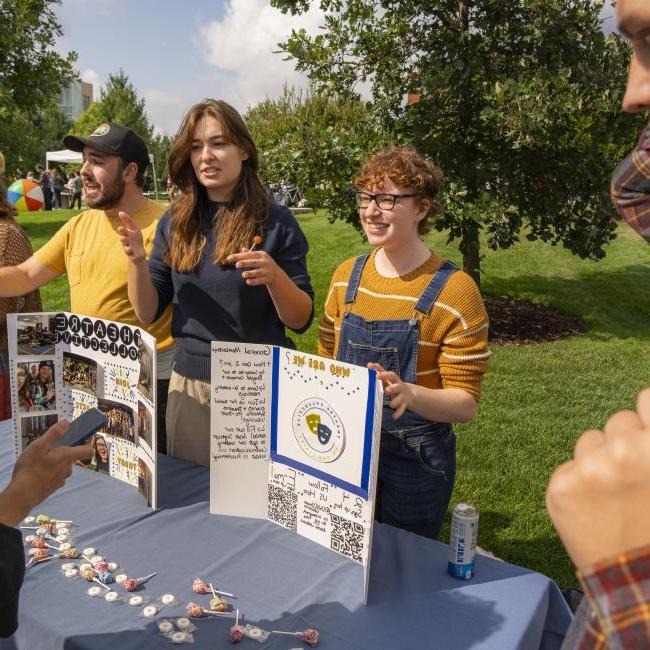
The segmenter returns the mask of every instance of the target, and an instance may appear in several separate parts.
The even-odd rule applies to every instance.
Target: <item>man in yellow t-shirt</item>
[[[20,265],[0,268],[0,298],[24,295],[67,272],[69,282],[71,310],[84,315],[118,321],[143,327],[137,318],[129,300],[127,286],[128,258],[124,255],[117,228],[121,223],[117,213],[127,212],[142,229],[146,250],[150,252],[158,222],[165,209],[143,195],[144,173],[149,163],[147,147],[140,137],[127,127],[114,123],[101,124],[87,139],[69,135],[63,139],[68,149],[83,152],[84,162],[81,171],[89,209],[70,219],[42,248]],[[158,320],[144,329],[157,339],[158,361],[158,429],[159,449],[164,449],[164,431],[165,409],[174,343],[170,333],[171,307]]]

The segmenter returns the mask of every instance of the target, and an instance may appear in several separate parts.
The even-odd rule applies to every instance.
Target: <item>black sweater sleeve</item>
[[[19,597],[19,592],[24,578],[25,568],[25,559],[21,532],[17,529],[0,524],[0,637],[5,638],[10,636],[16,631],[18,624],[17,618]]]

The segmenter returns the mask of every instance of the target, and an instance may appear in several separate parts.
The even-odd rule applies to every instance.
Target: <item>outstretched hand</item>
[[[576,442],[573,460],[558,467],[552,475],[547,488],[546,501],[549,514],[569,554],[579,569],[599,561],[609,559],[627,551],[650,544],[650,459],[650,388],[639,394],[636,411],[620,411],[610,418],[602,430],[588,430]]]
[[[120,236],[120,241],[126,254],[132,262],[137,263],[146,260],[146,252],[144,247],[144,243],[141,230],[128,213],[121,211],[117,214],[123,224],[117,228],[117,232]]]
[[[3,493],[0,503],[0,522],[15,526],[33,508],[63,485],[70,474],[74,463],[81,460],[88,460],[92,454],[92,450],[89,446],[73,447],[53,447],[54,443],[68,430],[69,422],[59,421],[26,448],[18,459],[14,467],[11,481]]]
[[[239,269],[246,269],[242,274],[243,278],[249,286],[265,285],[271,285],[277,278],[280,271],[280,268],[272,257],[266,251],[260,250],[251,250],[242,246],[241,252],[236,254],[232,254],[228,256],[226,261]]]
[[[390,371],[386,371],[379,363],[367,363],[367,367],[376,371],[378,379],[382,381],[384,386],[384,392],[390,399],[388,405],[396,411],[393,414],[393,419],[398,419],[403,415],[406,410],[410,409],[415,397],[413,384],[403,382],[397,373]]]

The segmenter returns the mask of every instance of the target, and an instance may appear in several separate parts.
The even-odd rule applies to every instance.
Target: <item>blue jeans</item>
[[[438,425],[442,431],[420,435],[415,432],[383,431],[381,439],[375,516],[378,521],[408,530],[417,534],[434,539],[438,538],[453,491],[456,467],[456,441],[454,433],[450,425]]]

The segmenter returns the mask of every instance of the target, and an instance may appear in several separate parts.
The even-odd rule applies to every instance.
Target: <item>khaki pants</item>
[[[210,463],[210,383],[187,378],[172,371],[170,380],[166,416],[167,455],[184,459],[208,467]]]

